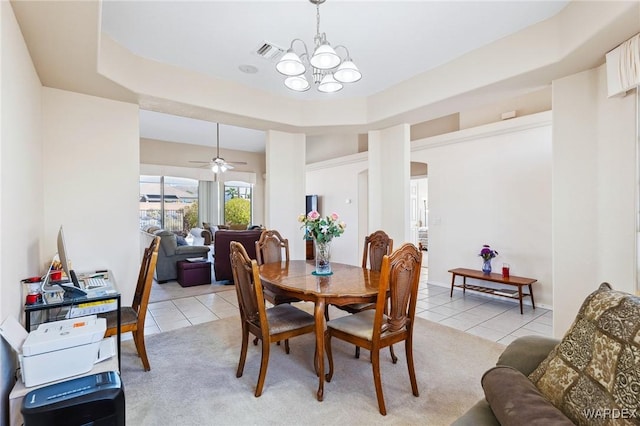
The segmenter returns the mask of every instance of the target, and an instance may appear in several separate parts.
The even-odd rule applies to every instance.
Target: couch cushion
[[[598,290],[589,295],[583,303],[574,322],[560,343],[529,377],[545,397],[577,424],[593,423],[597,418],[626,422],[636,422],[640,416],[640,298],[623,292],[612,290],[609,284],[603,282]]]
[[[573,424],[563,413],[546,399],[529,379],[519,371],[509,366],[497,366],[487,371],[482,377],[481,381],[485,396],[495,416],[502,426],[509,425],[552,425],[556,426]]]

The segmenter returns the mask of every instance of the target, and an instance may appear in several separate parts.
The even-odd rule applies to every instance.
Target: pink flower
[[[317,211],[313,210],[314,211],[309,212],[307,216],[309,220],[317,220],[320,216],[320,215]]]
[[[331,218],[333,221],[337,221],[339,218],[338,214],[334,212],[334,213],[331,214]]]

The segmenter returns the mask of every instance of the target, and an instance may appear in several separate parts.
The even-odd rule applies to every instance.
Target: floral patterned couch
[[[540,337],[530,336],[518,339],[508,346],[500,357],[496,366],[485,373],[481,380],[486,400],[481,400],[456,421],[453,425],[526,425],[535,424],[572,425],[612,424],[619,425],[640,424],[640,297],[612,289],[608,283],[602,283],[597,291],[589,295],[583,303],[573,324],[560,342]]]

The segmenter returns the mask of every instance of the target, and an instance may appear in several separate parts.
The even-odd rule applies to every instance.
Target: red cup
[[[57,280],[61,280],[62,276],[62,271],[58,270],[52,270],[50,273],[50,280],[57,281]]]
[[[502,269],[502,277],[505,278],[509,278],[510,274],[510,266],[507,264],[503,264]]]
[[[36,303],[40,301],[41,294],[40,296],[39,292],[38,294],[28,294],[26,297],[26,303],[27,305],[31,305]]]

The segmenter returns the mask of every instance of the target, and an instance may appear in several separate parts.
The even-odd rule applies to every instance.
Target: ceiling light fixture
[[[314,39],[315,49],[311,57],[304,41],[300,39],[295,39],[291,42],[290,47],[276,65],[276,70],[287,77],[284,82],[285,86],[292,90],[302,92],[310,89],[310,84],[305,74],[308,68],[303,59],[308,65],[314,82],[317,86],[318,91],[326,93],[333,93],[343,89],[343,83],[356,82],[361,79],[362,75],[351,58],[348,49],[342,44],[332,48],[326,38],[326,33],[320,33],[320,20],[319,5],[325,2],[325,0],[308,0],[316,6],[317,12],[316,16],[317,20],[316,33]],[[295,42],[300,42],[305,51],[299,55],[293,49]],[[346,53],[344,60],[336,53],[337,48],[342,48]]]
[[[224,159],[220,157],[219,148],[220,137],[219,134],[219,123],[216,123],[216,135],[217,145],[216,156],[211,162],[211,168],[212,172],[216,174],[225,172],[230,169],[234,167],[227,163]]]

